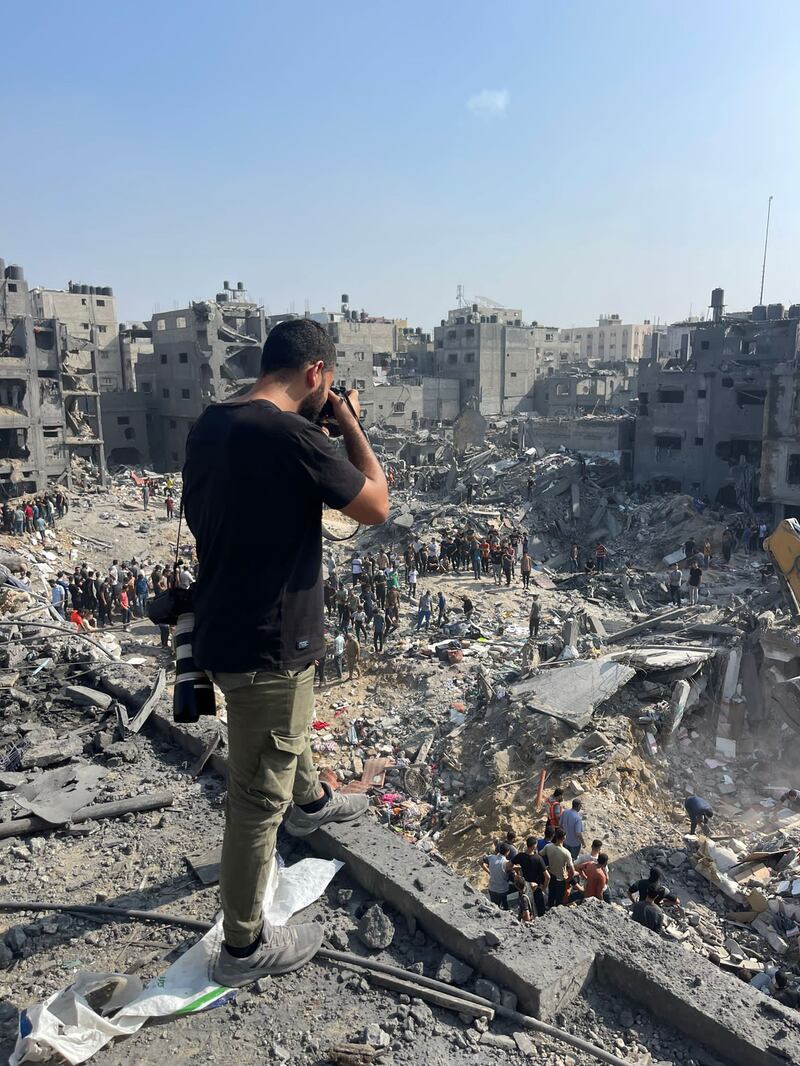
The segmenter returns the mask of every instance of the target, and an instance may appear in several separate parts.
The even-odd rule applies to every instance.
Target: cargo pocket
[[[307,732],[296,735],[280,733],[272,730],[270,735],[273,744],[278,751],[290,753],[294,755],[299,755],[303,753],[309,741]]]
[[[248,794],[268,811],[278,811],[284,809],[292,797],[298,756],[304,752],[308,742],[308,733],[290,734],[272,731],[268,734],[270,739],[265,751],[261,753],[257,769],[247,790]]]

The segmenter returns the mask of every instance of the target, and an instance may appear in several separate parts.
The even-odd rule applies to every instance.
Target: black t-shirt
[[[545,879],[546,866],[540,855],[523,852],[516,856],[515,862],[520,868],[523,876],[527,883],[542,885]]]
[[[187,440],[183,495],[186,518],[197,543],[199,570],[194,592],[195,616],[193,656],[198,667],[221,672],[299,669],[323,654],[323,619],[321,518],[323,502],[334,508],[346,507],[362,489],[366,479],[313,423],[298,414],[283,412],[267,400],[212,404],[198,419]]]

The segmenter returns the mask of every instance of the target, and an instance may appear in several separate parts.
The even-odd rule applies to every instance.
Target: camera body
[[[325,429],[330,437],[336,437],[341,436],[341,429],[335,415],[330,399],[327,399],[316,420],[317,425]],[[338,386],[332,386],[330,391],[346,400],[347,398],[347,391],[344,387]]]

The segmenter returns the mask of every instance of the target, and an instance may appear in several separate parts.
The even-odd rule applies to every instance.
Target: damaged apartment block
[[[798,347],[800,304],[793,304],[786,313],[782,304],[757,305],[750,312],[725,314],[723,289],[713,289],[711,300],[712,320],[693,326],[690,345],[683,352],[641,361],[639,368],[639,407],[636,425],[635,480],[659,490],[704,495],[727,506],[747,511],[760,499],[785,500],[788,488],[796,483],[795,494],[800,505],[800,448],[796,420],[785,404],[793,402],[793,367]],[[765,405],[770,395],[772,415],[765,419]]]
[[[105,465],[100,416],[97,351],[92,331],[85,337],[74,337],[60,319],[39,314],[39,302],[27,284],[21,267],[0,262],[0,491],[5,499],[40,490],[56,482],[72,484],[74,460],[81,458],[103,478]]]

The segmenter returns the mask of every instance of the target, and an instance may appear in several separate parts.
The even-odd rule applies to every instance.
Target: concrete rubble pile
[[[699,606],[679,607],[667,603],[666,561],[688,540],[719,542],[720,519],[690,497],[641,498],[627,490],[619,465],[605,458],[519,452],[505,427],[460,454],[434,432],[412,435],[371,430],[384,460],[402,479],[388,524],[331,547],[340,575],[348,572],[350,555],[436,539],[453,530],[527,532],[534,564],[530,591],[464,575],[421,575],[420,586],[447,588],[448,612],[441,630],[415,630],[416,610],[404,589],[401,623],[379,657],[363,647],[362,676],[325,685],[317,696],[312,747],[324,777],[341,790],[370,793],[379,825],[423,853],[427,861],[480,885],[479,859],[506,826],[523,835],[543,827],[536,792],[562,786],[567,799],[584,797],[588,836],[605,839],[611,853],[614,904],[628,908],[626,888],[654,863],[664,867],[684,905],[670,912],[669,939],[744,983],[800,962],[800,811],[782,801],[800,754],[800,641],[776,582],[763,573],[763,557],[705,570]],[[0,836],[13,837],[15,863],[0,875],[7,885],[49,875],[40,834],[59,826],[67,834],[92,823],[92,807],[112,807],[91,829],[109,849],[131,846],[137,818],[156,821],[175,799],[194,799],[198,781],[157,769],[140,732],[150,715],[160,731],[169,716],[168,680],[154,638],[113,631],[80,638],[43,601],[48,579],[86,559],[130,558],[145,537],[144,567],[171,559],[177,526],[162,516],[157,495],[144,511],[138,478],[121,470],[106,489],[96,485],[72,499],[69,515],[45,539],[22,537],[0,561],[10,576],[29,571],[34,596],[7,583],[0,590]],[[200,767],[225,751],[224,700],[219,721],[186,728]],[[682,800],[691,794],[707,797],[716,811],[711,839],[688,834]],[[569,545],[579,543],[582,561],[600,540],[608,546],[609,573],[569,572]],[[527,627],[532,592],[541,599],[541,629],[533,641]],[[474,1026],[457,1047],[492,1045]],[[371,937],[367,897],[353,922]],[[117,882],[99,893],[125,888],[124,852]],[[469,594],[476,609],[467,621],[459,604]],[[0,963],[21,956],[6,940]],[[428,478],[411,486],[408,474],[422,469]],[[185,535],[180,554],[191,558],[191,537]],[[414,959],[429,973],[431,952]],[[420,453],[433,458],[420,469]]]

